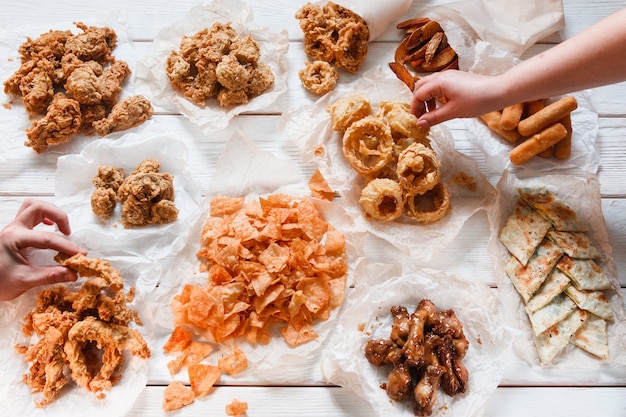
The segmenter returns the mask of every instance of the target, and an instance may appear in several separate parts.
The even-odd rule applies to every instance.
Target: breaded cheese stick
[[[568,133],[566,128],[561,123],[556,123],[529,138],[514,148],[510,153],[510,159],[513,164],[517,165],[521,165],[540,153],[549,148],[567,136]]]
[[[518,103],[510,106],[505,107],[502,111],[502,116],[500,121],[500,125],[501,129],[509,131],[515,129],[518,125],[522,117],[524,109],[524,103]]]
[[[518,131],[521,135],[526,137],[531,136],[556,123],[577,108],[577,102],[575,98],[571,96],[567,96],[546,106],[534,114],[520,121],[518,127]]]
[[[502,137],[508,142],[513,144],[517,142],[520,137],[519,133],[515,130],[511,130],[509,131],[501,129],[500,122],[502,115],[501,111],[495,111],[488,113],[479,117],[487,124],[488,127]]]
[[[560,141],[554,145],[554,156],[558,159],[565,159],[569,158],[571,154],[572,138],[572,128],[571,115],[569,114],[559,121],[565,127],[568,132],[567,136]]]

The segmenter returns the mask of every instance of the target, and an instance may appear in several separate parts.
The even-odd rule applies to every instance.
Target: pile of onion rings
[[[380,102],[375,112],[367,96],[361,94],[340,98],[327,107],[333,129],[342,135],[343,155],[355,171],[365,179],[366,184],[362,190],[359,202],[367,220],[392,221],[400,219],[404,214],[414,221],[425,224],[440,220],[449,212],[451,196],[447,188],[441,180],[441,163],[431,145],[428,137],[429,131],[418,126],[416,117],[409,112],[410,104],[401,101],[387,100]]]
[[[303,6],[297,11],[295,16],[298,21],[304,36],[304,49],[306,56],[316,64],[320,62],[325,62],[332,66],[345,69],[349,73],[356,74],[364,62],[368,51],[369,29],[363,18],[349,9],[329,1],[324,5],[308,3]],[[338,73],[325,70],[325,78],[333,76],[335,81],[325,86],[324,92],[317,92],[310,89],[311,79],[300,77],[305,88],[316,94],[322,95],[335,88]],[[306,71],[311,71],[308,64]]]

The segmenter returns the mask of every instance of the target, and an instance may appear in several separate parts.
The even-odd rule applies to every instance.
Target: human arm
[[[458,117],[475,117],[516,103],[555,96],[618,82],[626,80],[626,9],[623,9],[598,22],[578,34],[546,51],[524,61],[503,73],[495,76],[486,76],[459,71],[444,71],[423,78],[416,83],[411,110],[419,118],[421,126],[429,126]],[[436,100],[445,103],[436,109]]]
[[[61,233],[66,236],[71,233],[69,222],[66,214],[53,204],[38,200],[29,199],[24,201],[17,213],[15,218],[0,231],[0,302],[15,298],[31,288],[40,285],[74,281],[78,278],[74,272],[60,265],[50,266],[39,266],[31,264],[25,253],[32,248],[41,249],[50,249],[70,255],[87,252],[63,236],[53,232],[33,230],[38,224],[56,225]]]

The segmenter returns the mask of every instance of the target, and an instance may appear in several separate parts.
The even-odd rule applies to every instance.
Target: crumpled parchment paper
[[[411,93],[406,86],[391,74],[379,68],[372,71],[364,73],[362,79],[352,85],[352,91],[335,91],[324,96],[314,103],[286,112],[281,119],[281,127],[287,136],[298,145],[307,161],[316,163],[332,189],[338,192],[345,203],[345,208],[360,227],[389,242],[419,261],[425,262],[432,258],[433,254],[453,240],[467,219],[478,211],[486,208],[494,199],[494,190],[477,166],[474,160],[454,149],[454,139],[448,129],[442,125],[432,128],[430,134],[432,145],[442,163],[442,180],[448,187],[452,195],[451,210],[443,219],[433,223],[422,225],[404,216],[395,222],[376,222],[365,219],[360,208],[359,199],[364,182],[345,159],[342,152],[342,138],[338,133],[332,130],[329,115],[325,108],[339,98],[353,94],[364,94],[370,99],[374,113],[380,100],[399,99],[407,102],[411,102]],[[454,175],[464,173],[471,177],[476,186],[476,191],[470,191],[464,186],[449,184]],[[323,148],[324,152],[316,152],[319,148]]]
[[[149,121],[135,131],[92,142],[78,154],[65,155],[59,158],[57,165],[55,203],[69,215],[72,228],[72,239],[90,251],[94,250],[103,254],[107,259],[112,256],[125,257],[138,260],[158,261],[177,252],[182,245],[190,220],[196,213],[201,203],[200,186],[190,173],[188,162],[188,150],[184,143],[171,133],[157,128],[153,121]],[[95,215],[91,208],[90,201],[94,188],[92,181],[101,165],[112,165],[125,170],[126,175],[130,174],[140,162],[149,158],[157,159],[161,164],[161,172],[168,172],[173,176],[174,190],[174,202],[179,210],[178,219],[168,224],[129,228],[125,228],[121,223],[121,204],[117,204],[114,214],[110,219],[102,219]],[[157,280],[154,276],[149,285],[154,285]]]
[[[517,356],[531,366],[534,381],[563,380],[564,375],[571,384],[590,382],[599,383],[616,383],[626,378],[626,318],[623,308],[623,300],[619,291],[620,286],[617,278],[607,231],[602,211],[601,202],[600,185],[596,177],[586,172],[548,173],[537,175],[527,172],[512,173],[506,170],[497,186],[498,196],[494,205],[488,212],[491,230],[489,242],[489,252],[493,258],[497,278],[499,297],[504,307],[506,322],[518,335],[514,340],[514,351]],[[606,361],[601,361],[572,345],[567,346],[554,360],[550,367],[541,367],[536,351],[529,320],[523,307],[523,302],[507,276],[503,266],[508,252],[499,241],[499,234],[507,218],[513,211],[519,187],[547,187],[576,212],[580,221],[589,227],[588,235],[603,254],[602,260],[599,264],[612,282],[616,290],[605,292],[613,308],[615,319],[608,327],[610,359]]]
[[[322,372],[327,381],[351,390],[371,405],[374,415],[382,417],[395,416],[414,416],[412,402],[393,402],[379,385],[387,380],[389,367],[371,365],[365,357],[364,350],[367,341],[381,338],[388,339],[393,321],[390,308],[395,305],[402,305],[412,313],[421,299],[430,299],[439,310],[452,309],[458,316],[470,345],[467,355],[462,361],[469,373],[469,381],[466,393],[451,397],[439,389],[432,415],[440,414],[450,417],[462,416],[469,417],[482,415],[485,404],[497,387],[501,379],[501,371],[510,352],[510,333],[503,323],[502,312],[494,291],[483,284],[462,281],[446,273],[414,267],[408,262],[405,268],[382,264],[362,265],[357,274],[369,275],[370,279],[357,282],[345,301],[333,335],[326,343],[322,358]]]
[[[189,233],[184,246],[178,253],[150,300],[154,314],[157,339],[155,349],[157,355],[163,355],[162,347],[175,326],[170,305],[172,298],[181,292],[184,285],[190,283],[205,284],[209,273],[200,273],[196,254],[200,247],[200,237],[203,225],[210,212],[209,205],[214,195],[246,196],[248,202],[259,197],[280,192],[296,197],[311,197],[306,182],[299,173],[296,164],[292,161],[278,159],[271,153],[258,149],[255,144],[242,136],[239,132],[235,132],[229,140],[217,166],[210,191],[206,196],[199,213],[188,222]],[[221,354],[227,354],[236,345],[247,354],[249,366],[242,374],[222,377],[236,379],[241,376],[267,383],[285,383],[294,381],[294,372],[311,366],[313,357],[320,354],[320,346],[334,328],[339,308],[331,313],[329,320],[314,323],[313,328],[319,334],[319,338],[296,348],[289,347],[276,327],[269,345],[251,346],[246,340],[230,340],[214,346],[214,350],[206,363],[214,363]],[[348,269],[347,286],[357,279],[354,272],[358,264],[363,261],[362,249],[364,236],[355,226],[349,216],[339,204],[313,199],[325,220],[346,236]],[[171,378],[187,381],[187,372],[181,372]],[[196,333],[207,341],[211,341],[210,335],[202,335],[201,329],[195,329]],[[175,356],[168,356],[159,362],[166,363]]]
[[[268,107],[282,94],[287,91],[287,79],[289,69],[286,56],[289,47],[287,32],[283,30],[278,32],[268,28],[259,28],[255,24],[252,12],[248,4],[239,0],[214,0],[209,3],[192,7],[182,19],[163,29],[156,36],[148,53],[138,60],[134,87],[159,106],[166,110],[180,112],[206,133],[224,129],[233,117],[244,112],[259,111]],[[216,22],[229,23],[240,36],[250,35],[259,45],[261,53],[260,61],[270,66],[275,78],[274,85],[262,94],[253,98],[246,104],[229,107],[221,107],[216,99],[209,99],[205,107],[200,107],[188,100],[178,91],[171,86],[166,71],[167,58],[173,50],[178,50],[183,36],[191,36],[205,28],[209,28]]]
[[[471,52],[474,43],[480,40],[492,43],[518,57],[531,46],[539,40],[563,28],[565,23],[562,0],[532,0],[528,1],[506,0],[463,0],[455,2],[425,8],[417,12],[416,17],[427,17],[438,21],[444,30],[451,46],[459,53],[459,64],[461,69],[465,69],[471,66],[473,54]]]

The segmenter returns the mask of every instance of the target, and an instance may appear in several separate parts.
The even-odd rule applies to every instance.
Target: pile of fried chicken
[[[174,202],[174,193],[173,176],[166,172],[160,172],[161,166],[158,160],[148,158],[141,162],[131,174],[126,176],[123,168],[119,168],[109,165],[98,166],[98,173],[93,180],[95,188],[91,198],[92,211],[101,218],[107,219],[113,216],[118,201],[122,204],[121,216],[124,227],[128,228],[156,224],[164,224],[172,222],[177,219],[179,211]]]
[[[34,39],[28,38],[19,48],[21,66],[4,84],[4,93],[14,97],[21,97],[29,116],[35,119],[30,128],[26,130],[27,140],[25,144],[40,154],[49,146],[64,143],[78,133],[103,136],[112,132],[124,130],[137,126],[152,116],[153,110],[150,102],[143,96],[132,96],[120,100],[123,82],[132,73],[127,63],[114,57],[112,53],[117,43],[117,35],[113,29],[106,27],[88,26],[82,23],[75,23],[82,33],[74,34],[70,31],[51,30]]]
[[[468,372],[461,362],[469,347],[469,342],[464,334],[462,326],[453,310],[438,311],[435,305],[429,300],[420,301],[415,311],[410,315],[404,306],[394,306],[390,309],[394,319],[389,339],[377,339],[368,341],[365,348],[365,355],[368,361],[377,366],[392,365],[387,381],[381,385],[391,399],[397,401],[413,400],[415,416],[428,416],[432,414],[438,387],[441,386],[446,394],[453,396],[466,391],[469,377]]]
[[[17,351],[24,355],[24,360],[30,364],[29,373],[24,376],[24,380],[34,393],[41,393],[43,398],[35,403],[39,408],[48,405],[58,397],[63,387],[70,382],[66,376],[68,371],[76,385],[84,388],[101,398],[121,376],[125,349],[135,356],[146,359],[151,355],[148,345],[138,331],[129,327],[132,322],[142,325],[136,311],[128,308],[127,304],[133,300],[134,288],[125,293],[122,275],[107,261],[96,258],[88,258],[80,253],[71,257],[59,254],[55,259],[61,264],[77,272],[79,276],[87,278],[78,291],[70,291],[67,286],[59,285],[45,289],[38,294],[36,307],[25,317],[22,331],[27,336],[35,335],[38,340],[33,344],[16,346]]]

